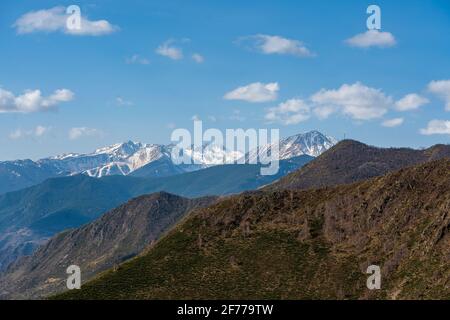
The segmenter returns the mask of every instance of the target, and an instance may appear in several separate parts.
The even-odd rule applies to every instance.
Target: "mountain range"
[[[275,175],[260,175],[261,165],[218,165],[199,170],[166,177],[154,178],[115,175],[96,178],[85,175],[78,175],[49,179],[37,185],[21,190],[0,195],[0,270],[4,269],[18,257],[31,254],[36,248],[56,233],[69,228],[76,228],[95,219],[105,212],[121,204],[134,197],[160,191],[165,191],[188,197],[198,197],[212,195],[225,195],[255,189],[268,184],[311,161],[313,157],[304,155],[280,161],[280,171]]]
[[[6,161],[0,162],[0,194],[21,189],[38,184],[49,178],[68,176],[79,174],[83,174],[97,178],[112,175],[129,175],[151,177],[164,177],[205,168],[210,166],[224,164],[222,159],[227,159],[231,162],[245,156],[242,152],[234,151],[225,151],[217,147],[205,145],[199,149],[193,147],[185,151],[190,158],[196,160],[198,164],[189,164],[175,165],[172,160],[171,153],[174,145],[145,144],[138,142],[130,141],[98,149],[92,153],[86,154],[70,153],[35,161],[29,160]],[[338,142],[332,137],[327,136],[317,131],[312,131],[283,139],[279,142],[280,154],[280,159],[288,159],[302,155],[317,156]],[[269,148],[270,150],[270,145],[249,152],[252,158]]]
[[[447,158],[410,167],[379,177],[350,184],[311,190],[285,190],[249,192],[223,199],[210,206],[192,211],[185,219],[139,256],[115,268],[84,284],[80,290],[73,290],[53,298],[58,299],[320,299],[449,299],[450,215],[450,160]],[[366,287],[367,267],[375,264],[381,268],[381,289],[371,291]]]
[[[438,145],[425,150],[377,148],[346,139],[299,169],[269,185],[261,182],[262,190],[220,199],[212,207],[189,213],[169,235],[140,253],[146,256],[144,265],[139,261],[139,272],[150,278],[140,297],[129,288],[122,292],[112,290],[102,282],[98,296],[89,288],[80,296],[66,296],[89,298],[123,298],[125,294],[130,298],[156,298],[152,293],[161,289],[160,298],[221,297],[236,298],[233,286],[248,298],[274,297],[307,298],[363,298],[371,296],[361,289],[363,285],[360,272],[370,259],[376,262],[383,261],[389,273],[399,265],[395,264],[409,254],[415,254],[414,259],[434,259],[428,249],[422,256],[419,235],[437,252],[437,266],[426,264],[420,266],[441,273],[448,241],[448,222],[445,217],[449,193],[448,182],[449,164],[450,146]],[[71,230],[57,235],[34,255],[12,264],[0,282],[1,286],[9,290],[3,297],[38,297],[61,288],[61,267],[67,263],[60,254],[73,234]],[[228,190],[237,180],[245,185],[243,172],[252,166],[224,165],[162,179],[168,183],[162,190],[178,193],[187,193],[202,186],[204,191],[213,189],[218,179],[237,177],[224,189]],[[113,274],[125,270],[120,276],[126,287],[139,287],[133,275],[136,271],[134,263],[143,259],[139,258],[124,265],[114,269]],[[112,214],[107,214],[74,232],[79,235],[100,223],[118,229],[129,223],[120,219],[119,225]],[[201,271],[211,282],[213,276],[232,278],[228,284],[219,279],[207,293],[187,279],[193,279]],[[91,249],[82,262],[91,266],[101,259],[102,265],[109,266],[117,262],[117,256],[104,256]],[[283,283],[275,271],[285,274],[304,281],[308,284],[302,293],[289,283],[285,291],[276,283]],[[90,181],[130,180],[130,184],[118,183],[125,190],[142,189],[137,181],[146,180],[129,177],[105,177],[101,179],[77,176]],[[417,287],[403,294],[399,286],[407,280],[401,272],[392,292],[384,292],[385,297],[411,297],[417,295]],[[434,275],[431,279],[437,283],[426,295],[433,297],[441,296],[448,276],[444,272],[442,281]],[[97,232],[91,237],[77,237],[76,245],[83,246],[102,241],[103,233]],[[179,283],[173,290],[155,283],[157,277],[167,284],[176,278]],[[436,247],[430,242],[440,232],[445,240]],[[269,288],[262,288],[272,278],[276,280],[271,294]],[[180,265],[186,265],[186,279],[178,270]],[[253,176],[251,183],[245,190],[257,189]],[[21,281],[20,288],[14,285],[23,274],[29,275]],[[354,262],[358,269],[346,269],[349,261]],[[238,284],[246,279],[251,282],[247,288]],[[148,202],[139,208],[145,214],[147,205],[152,205]],[[296,260],[304,275],[292,265]],[[254,257],[258,267],[253,268],[250,263]],[[76,261],[80,256],[65,252]],[[128,203],[134,208],[139,198]],[[113,237],[108,240],[113,243],[122,241]],[[154,275],[147,275],[147,270],[156,270]],[[97,274],[90,269],[88,278]],[[381,251],[376,244],[385,243]],[[264,265],[269,266],[266,278]],[[416,212],[427,212],[424,217]],[[401,237],[391,241],[388,237]],[[202,218],[207,225],[199,224]],[[411,246],[414,251],[404,251]],[[130,257],[140,252],[136,249]],[[254,232],[259,236],[251,238]],[[221,284],[225,290],[218,290]],[[272,267],[278,263],[280,268]],[[330,285],[327,292],[325,284]],[[195,251],[200,244],[201,250]],[[253,258],[251,251],[256,250]],[[409,264],[401,267],[410,268]]]

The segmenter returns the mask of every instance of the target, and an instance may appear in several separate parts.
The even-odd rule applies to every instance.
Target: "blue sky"
[[[42,157],[68,152],[88,152],[98,147],[131,139],[148,143],[168,143],[173,128],[192,128],[192,117],[196,116],[204,121],[204,127],[225,128],[280,128],[281,137],[315,129],[340,139],[346,136],[372,145],[421,147],[450,142],[450,6],[448,1],[222,1],[117,1],[7,1],[0,1],[0,90],[0,132],[1,160]],[[84,34],[72,34],[57,24],[63,13],[49,9],[77,4],[89,29]],[[366,33],[367,8],[371,3],[381,7],[381,30],[372,37]],[[44,13],[51,14],[44,26],[35,22]],[[89,23],[106,19],[103,25],[91,27]],[[49,30],[48,21],[56,24]]]

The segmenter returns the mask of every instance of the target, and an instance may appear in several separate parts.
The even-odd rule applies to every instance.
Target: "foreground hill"
[[[84,285],[81,289],[58,295],[57,299],[315,299],[358,299],[377,298],[400,299],[450,299],[450,271],[449,267],[450,245],[450,160],[445,159],[408,168],[362,182],[330,188],[302,191],[294,190],[255,192],[229,197],[209,207],[191,212],[188,218],[155,244],[145,255],[134,259]],[[381,290],[370,291],[366,287],[367,267],[373,264],[381,266]]]
[[[83,281],[89,279],[94,275],[126,260],[138,254],[183,217],[192,209],[208,205],[215,201],[215,197],[206,197],[193,200],[166,193],[161,192],[155,194],[138,197],[104,215],[99,219],[78,229],[66,231],[54,237],[32,256],[21,259],[10,267],[8,273],[0,279],[0,298],[36,298],[65,289],[66,271],[68,266],[74,264],[79,266],[83,272]]]
[[[127,176],[109,176],[101,178],[94,178],[83,175],[51,179],[32,187],[0,196],[0,271],[18,257],[31,254],[37,247],[53,235],[65,229],[78,227],[95,219],[105,212],[119,205],[136,196],[161,191],[165,191],[187,197],[197,197],[211,195],[222,195],[236,193],[257,188],[270,183],[302,166],[313,158],[306,155],[280,161],[280,170],[276,176],[260,176],[260,165],[227,165],[217,166],[197,171],[164,178],[142,178]]]
[[[292,173],[284,177],[269,187],[270,190],[283,189],[306,189],[350,183],[382,175],[406,167],[439,159],[446,157],[450,157],[450,145],[436,145],[424,150],[417,150],[406,148],[379,148],[371,146],[352,140],[345,140],[340,142],[300,170]]]

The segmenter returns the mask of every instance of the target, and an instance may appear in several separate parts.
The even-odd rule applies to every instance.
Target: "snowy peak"
[[[67,172],[72,175],[81,173],[96,177],[115,174],[126,175],[150,163],[163,158],[167,159],[171,162],[171,151],[174,145],[169,145],[145,144],[138,142],[129,141],[98,149],[92,153],[88,154],[68,154],[52,158],[40,160],[47,163],[57,160],[55,166],[62,172]],[[287,159],[303,155],[308,155],[316,157],[336,144],[337,140],[332,137],[323,134],[317,131],[311,131],[309,132],[296,135],[281,140],[279,145],[280,155],[280,159]],[[197,169],[204,167],[234,162],[238,159],[243,157],[243,153],[239,151],[226,151],[214,145],[206,145],[198,150],[193,147],[185,151],[188,156],[202,165],[196,166]],[[267,145],[248,153],[248,157],[256,162],[259,155],[268,153],[273,145]]]
[[[107,175],[126,175],[147,164],[170,154],[165,146],[148,144],[143,144],[139,142],[128,141],[128,142],[121,143],[97,149],[93,153],[85,154],[78,154],[74,153],[66,154],[50,158],[44,159],[37,161],[40,163],[52,164],[57,168],[59,172],[65,172],[69,175],[84,174],[95,177],[101,177]]]
[[[333,146],[338,142],[335,138],[323,134],[317,131],[311,131],[306,133],[295,135],[284,139],[280,141],[280,159],[286,159],[306,154],[314,157],[318,156]]]
[[[124,158],[128,157],[132,155],[143,147],[142,143],[130,141],[118,144],[114,144],[114,145],[102,148],[96,150],[93,154],[106,154],[112,156]]]
[[[323,134],[317,131],[311,131],[305,133],[299,134],[280,140],[279,147],[279,156],[280,160],[287,159],[303,155],[307,155],[315,157],[319,156],[321,154],[333,146],[338,142],[335,138]],[[255,163],[258,157],[269,154],[274,144],[270,144],[259,148],[259,149],[250,151],[247,156],[250,163]]]
[[[36,176],[37,181],[50,177],[84,174],[94,177],[101,177],[109,175],[127,175],[157,160],[172,162],[171,153],[174,145],[143,144],[139,142],[128,141],[97,149],[91,153],[84,154],[74,153],[69,153],[36,161],[26,160],[9,161],[0,163],[8,178],[13,180],[22,179],[29,176]],[[287,159],[302,155],[308,155],[316,157],[337,143],[336,139],[325,135],[317,131],[313,131],[296,135],[281,140],[279,145],[280,153],[280,159]],[[185,151],[187,155],[201,164],[176,166],[174,174],[180,171],[191,171],[210,166],[219,165],[225,163],[232,163],[244,156],[242,151],[229,151],[217,146],[207,144],[197,149],[193,147]],[[257,150],[253,150],[246,155],[250,158],[257,161],[262,152],[268,153],[272,146],[268,145]]]

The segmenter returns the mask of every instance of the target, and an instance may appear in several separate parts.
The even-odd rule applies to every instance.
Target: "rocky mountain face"
[[[162,234],[187,214],[190,210],[206,206],[214,202],[217,198],[211,197],[206,197],[193,200],[162,192],[136,198],[107,213],[97,220],[80,228],[60,233],[39,249],[33,256],[23,258],[11,266],[11,272],[5,277],[0,278],[0,298],[13,298],[20,299],[41,297],[53,292],[63,291],[66,287],[66,268],[71,265],[77,265],[81,268],[84,281],[101,272],[135,256],[151,245]]]
[[[374,147],[352,140],[345,140],[340,142],[332,148],[299,170],[292,173],[282,178],[267,188],[268,190],[285,189],[302,189],[317,188],[342,184],[351,183],[381,175],[410,166],[446,157],[450,157],[450,145],[436,145],[424,150],[417,150],[406,148],[380,148]]]
[[[0,194],[25,188],[40,183],[49,178],[83,174],[97,178],[112,175],[128,175],[134,173],[135,176],[156,177],[164,177],[197,170],[216,165],[221,165],[225,163],[230,163],[242,157],[244,153],[237,151],[227,151],[211,145],[186,150],[186,154],[197,163],[175,165],[171,155],[174,145],[145,144],[138,142],[129,141],[124,143],[117,144],[107,147],[98,149],[88,154],[78,154],[72,153],[43,159],[36,161],[27,160],[9,161],[0,162]],[[317,156],[335,144],[335,139],[324,135],[316,131],[297,135],[281,140],[280,145],[280,159],[288,159],[302,155]],[[255,150],[250,153],[253,157],[259,153]],[[260,150],[270,149],[270,145]]]
[[[226,198],[208,207],[194,211],[143,255],[106,272],[97,278],[83,285],[81,290],[74,290],[55,297],[57,299],[382,299],[450,299],[450,293],[450,214],[450,159],[444,159],[410,167],[379,177],[351,184],[310,190],[276,190],[249,192]],[[381,290],[370,290],[365,286],[368,276],[366,272],[368,265],[378,265],[381,269]]]

